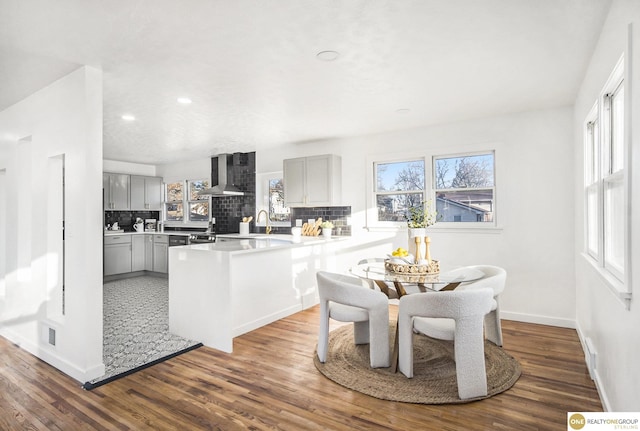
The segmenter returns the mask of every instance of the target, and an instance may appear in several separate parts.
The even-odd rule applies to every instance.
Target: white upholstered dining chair
[[[482,288],[491,288],[493,291],[493,296],[495,303],[490,313],[485,316],[485,335],[488,340],[499,346],[503,346],[503,340],[501,326],[499,297],[505,289],[507,275],[506,270],[500,267],[488,265],[478,265],[469,267],[478,270],[484,273],[484,277],[476,281],[462,284],[455,289],[458,291],[470,290]]]
[[[398,368],[408,379],[414,376],[413,331],[424,334],[423,330],[427,329],[431,338],[442,338],[437,335],[444,335],[443,339],[454,340],[454,353],[459,399],[469,399],[487,395],[487,387],[485,363],[483,326],[484,318],[492,309],[494,304],[493,291],[487,287],[464,291],[449,291],[421,293],[403,296],[400,300],[398,320],[399,354]],[[434,334],[428,323],[434,318],[447,318],[454,322],[453,334]]]
[[[460,284],[454,291],[460,291],[473,290],[483,288],[492,288],[494,301],[492,309],[484,318],[485,337],[498,346],[503,346],[503,340],[501,327],[499,297],[504,290],[506,281],[506,271],[502,268],[496,266],[482,265],[468,267],[480,271],[485,274],[481,279],[471,282]],[[452,319],[440,318],[434,318],[430,319],[425,319],[422,325],[423,333],[434,338],[453,340],[454,329],[454,322]]]
[[[329,328],[329,319],[354,323],[354,344],[369,344],[370,364],[372,368],[385,367],[390,367],[389,342],[389,322],[388,299],[383,293],[363,286],[359,278],[319,270],[317,277],[320,302],[320,323],[317,353],[319,361],[324,363],[327,357]]]

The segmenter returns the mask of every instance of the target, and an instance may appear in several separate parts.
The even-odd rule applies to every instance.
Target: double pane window
[[[627,174],[625,170],[626,160],[625,128],[624,120],[625,92],[623,76],[623,63],[621,59],[603,90],[601,98],[595,105],[585,123],[584,138],[585,220],[585,250],[599,265],[620,281],[624,283],[626,239],[628,224],[626,209],[627,192],[626,183]]]
[[[438,216],[438,222],[485,222],[492,223],[494,219],[495,207],[495,191],[494,156],[493,152],[480,154],[434,157],[434,177],[436,204],[436,208]]]
[[[377,222],[381,225],[398,225],[406,222],[409,208],[423,205],[425,201],[435,202],[438,223],[449,223],[468,226],[472,223],[476,226],[495,225],[495,151],[431,156],[432,163],[429,167],[425,162],[426,158],[418,158],[411,160],[374,163],[374,200],[376,207]]]
[[[170,183],[166,183],[165,194],[165,221],[200,222],[205,222],[209,220],[209,213],[210,204],[208,196],[199,196],[198,193],[202,190],[209,187],[209,180],[189,180]],[[185,220],[185,208],[189,209]]]

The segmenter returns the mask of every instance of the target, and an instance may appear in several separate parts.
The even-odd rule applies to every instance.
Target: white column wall
[[[575,236],[574,255],[576,271],[577,303],[576,319],[580,336],[584,340],[589,338],[596,354],[595,380],[606,411],[640,411],[640,399],[637,394],[640,387],[640,286],[638,282],[640,265],[640,231],[637,224],[640,200],[640,3],[636,0],[614,0],[583,81],[575,105],[574,132],[574,157],[577,168],[575,174]],[[625,59],[625,67],[631,67],[632,80],[625,83],[625,97],[631,98],[631,142],[632,164],[635,170],[631,175],[631,188],[630,211],[632,223],[631,234],[628,238],[631,243],[631,261],[628,270],[632,272],[632,298],[629,311],[582,255],[584,249],[583,142],[583,123],[617,62],[627,48],[629,40],[628,25],[633,24],[631,48]]]
[[[257,157],[258,173],[282,170],[282,159],[309,155],[330,153],[342,155],[342,183],[343,203],[352,207],[353,235],[366,235],[365,220],[368,170],[372,169],[369,155],[393,158],[399,153],[422,154],[428,153],[447,154],[465,151],[496,149],[497,213],[499,230],[487,232],[450,230],[432,233],[431,249],[433,258],[452,265],[493,264],[504,267],[508,272],[507,287],[500,301],[504,318],[570,327],[575,325],[575,298],[573,245],[574,241],[573,212],[573,115],[571,107],[529,112],[413,130],[304,144],[287,145],[262,152]],[[397,235],[396,246],[407,245],[406,231]]]
[[[3,200],[4,216],[0,221],[0,236],[3,264],[2,282],[5,294],[0,296],[0,334],[79,381],[84,382],[104,374],[102,355],[102,71],[84,66],[0,113],[0,168],[3,172]],[[48,290],[57,279],[58,274],[47,273],[46,262],[60,260],[59,245],[46,244],[52,227],[43,219],[47,216],[48,159],[62,154],[65,160],[66,243],[66,277],[65,312],[47,310]],[[56,331],[55,347],[48,343],[48,328]]]

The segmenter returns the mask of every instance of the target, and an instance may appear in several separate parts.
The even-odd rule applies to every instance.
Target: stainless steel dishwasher
[[[168,243],[169,247],[178,246],[189,245],[189,236],[187,235],[169,235],[169,238]]]

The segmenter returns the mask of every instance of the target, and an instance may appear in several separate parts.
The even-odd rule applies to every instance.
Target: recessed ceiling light
[[[133,121],[135,120],[135,116],[127,114],[123,115],[122,114],[122,119],[126,121]]]
[[[189,98],[185,97],[179,97],[177,100],[178,103],[183,104],[191,104],[192,102],[193,101]]]
[[[335,51],[328,50],[326,51],[322,51],[317,54],[317,58],[322,61],[332,61],[336,60],[339,56],[340,55],[339,53]]]
[[[406,108],[399,108],[401,109],[397,109],[396,112],[398,114],[406,114],[410,112],[410,109]]]

